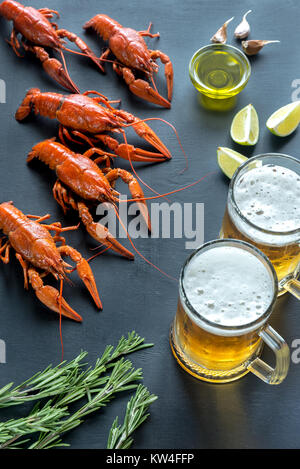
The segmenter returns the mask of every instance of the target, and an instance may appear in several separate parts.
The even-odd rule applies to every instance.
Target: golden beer
[[[213,374],[213,370],[217,370],[216,376],[220,375],[224,371],[235,369],[245,362],[248,358],[253,356],[260,346],[261,339],[256,332],[249,332],[239,336],[234,337],[213,334],[203,329],[195,322],[191,318],[185,311],[179,298],[174,328],[174,334],[184,355],[185,360],[191,369],[199,363],[206,368]]]
[[[220,234],[220,238],[229,238],[240,239],[253,244],[271,260],[278,277],[280,294],[285,292],[285,286],[289,280],[297,278],[300,268],[300,162],[290,156],[271,154],[251,158],[241,166],[234,176],[230,185],[227,205]]]
[[[279,282],[291,276],[297,276],[299,272],[300,256],[300,247],[299,242],[296,242],[284,245],[272,245],[264,244],[247,236],[238,230],[228,212],[227,207],[226,209],[220,234],[220,238],[227,238],[240,239],[253,244],[267,256],[271,261],[275,269]]]
[[[213,382],[225,382],[232,381],[251,371],[265,381],[273,384],[281,382],[287,374],[289,359],[289,351],[284,341],[267,323],[276,299],[278,289],[275,271],[268,259],[259,251],[248,243],[235,240],[217,240],[204,245],[191,255],[181,271],[178,306],[170,336],[171,346],[173,353],[178,362],[187,372],[200,379]],[[268,342],[271,334],[275,345],[273,352],[282,358],[270,375],[271,368],[258,358],[261,352],[264,340]]]

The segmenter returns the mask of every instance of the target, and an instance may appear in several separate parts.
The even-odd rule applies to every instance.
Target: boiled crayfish
[[[114,152],[111,156],[119,156],[128,160],[144,162],[156,162],[172,158],[170,152],[150,127],[145,123],[126,111],[113,108],[107,98],[94,91],[88,91],[83,94],[64,95],[55,93],[42,93],[39,89],[33,88],[27,92],[26,96],[16,113],[16,118],[19,122],[23,120],[33,111],[35,113],[51,119],[56,119],[61,124],[59,133],[61,141],[65,144],[64,137],[74,141],[69,131],[75,136],[80,137],[85,140],[93,147],[95,142],[101,142]],[[132,126],[136,133],[157,149],[161,153],[148,151],[126,144],[128,143],[121,144],[115,139],[110,136],[104,134],[104,132],[114,132],[121,133],[125,136],[124,128]],[[92,98],[87,95],[92,93],[98,95]]]
[[[149,50],[143,38],[144,36],[155,37],[159,37],[159,34],[150,34],[151,23],[147,31],[137,31],[133,29],[124,27],[108,16],[103,14],[98,14],[83,25],[85,29],[93,28],[105,41],[109,41],[109,46],[99,59],[105,61],[111,51],[117,59],[113,63],[113,68],[116,73],[123,77],[131,92],[145,100],[170,109],[173,89],[173,67],[169,57],[159,50]],[[165,67],[165,75],[167,82],[168,100],[161,96],[156,89],[153,89],[148,82],[142,79],[136,79],[134,73],[136,71],[144,73],[153,81],[153,74],[158,71],[157,59],[161,60]]]
[[[60,223],[46,224],[40,224],[51,216],[49,214],[42,217],[30,215],[26,216],[10,202],[0,204],[0,228],[8,239],[0,244],[0,258],[6,265],[9,261],[9,255],[11,247],[15,250],[17,259],[23,268],[24,278],[24,286],[27,290],[30,283],[38,299],[50,309],[78,322],[82,321],[81,316],[74,311],[62,297],[57,289],[48,285],[44,285],[42,278],[47,274],[51,274],[62,282],[73,269],[63,260],[63,256],[69,256],[75,263],[78,274],[85,284],[99,309],[103,309],[99,296],[93,273],[88,263],[78,251],[67,245],[61,234],[66,231],[77,229],[77,227],[62,228]],[[55,232],[55,236],[50,235],[51,230]],[[57,242],[61,242],[61,246],[56,246]]]
[[[57,25],[49,20],[55,15],[59,16],[58,12],[47,8],[43,8],[38,10],[32,7],[26,7],[19,3],[13,0],[5,0],[0,5],[0,16],[13,22],[13,28],[9,42],[17,56],[21,57],[20,50],[21,46],[17,36],[21,34],[21,43],[25,51],[33,53],[41,62],[46,73],[59,84],[72,92],[79,93],[79,89],[71,79],[65,65],[65,61],[62,50],[66,50],[75,53],[64,46],[64,38],[74,43],[81,52],[81,54],[89,57],[102,71],[103,69],[100,61],[83,40],[76,35],[64,29],[58,29]],[[62,57],[64,65],[56,59],[50,57],[45,47],[58,51]]]
[[[110,158],[102,155],[102,151],[96,148],[91,148],[83,155],[75,153],[53,139],[41,142],[34,146],[28,157],[28,163],[36,157],[54,170],[58,179],[53,188],[53,195],[65,212],[70,207],[77,211],[89,234],[96,240],[129,259],[133,259],[134,255],[118,242],[103,225],[94,222],[88,206],[92,204],[106,202],[114,206],[119,200],[119,193],[115,191],[114,186],[115,181],[120,178],[128,185],[133,198],[137,203],[150,231],[151,228],[148,211],[143,192],[136,178],[129,172],[123,169],[110,167]],[[90,159],[95,153],[101,154],[95,161]],[[96,163],[103,163],[105,167],[101,170]]]

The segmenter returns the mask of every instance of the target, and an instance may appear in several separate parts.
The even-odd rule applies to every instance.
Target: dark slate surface
[[[143,1],[49,0],[47,7],[60,10],[59,26],[81,34],[81,24],[97,13],[106,13],[125,25],[144,30],[152,20],[155,31],[161,32],[161,40],[146,39],[150,47],[163,49],[173,59],[175,74],[174,100],[170,112],[144,103],[129,94],[123,82],[107,67],[107,76],[102,76],[93,65],[77,56],[67,56],[71,75],[82,89],[96,89],[110,97],[122,99],[122,106],[141,117],[163,117],[176,126],[189,159],[189,170],[180,175],[184,160],[174,135],[167,126],[156,122],[151,124],[173,153],[173,160],[166,164],[139,167],[139,174],[161,193],[189,184],[210,171],[216,172],[195,188],[172,196],[172,200],[182,202],[203,202],[205,206],[205,241],[216,238],[221,224],[229,183],[217,168],[216,149],[219,145],[240,149],[230,140],[229,127],[235,111],[251,102],[257,109],[261,123],[261,137],[255,148],[243,149],[248,156],[269,151],[282,152],[299,157],[299,131],[289,138],[279,140],[268,132],[264,124],[272,111],[291,101],[292,81],[300,77],[299,66],[300,55],[298,38],[300,7],[296,0],[290,0],[280,3],[273,0],[256,1],[220,0],[193,1],[163,0]],[[135,366],[143,367],[146,386],[160,398],[152,407],[151,420],[136,435],[136,448],[278,448],[298,448],[300,440],[299,433],[300,405],[299,401],[300,367],[291,363],[289,378],[280,386],[271,388],[250,374],[236,383],[220,386],[199,382],[186,374],[177,366],[170,353],[168,341],[169,326],[175,313],[177,298],[177,284],[163,277],[138,257],[131,263],[107,252],[92,264],[104,304],[103,313],[97,312],[79,281],[74,277],[76,287],[65,286],[65,296],[84,317],[83,325],[63,320],[65,358],[71,359],[82,349],[89,351],[91,363],[100,355],[106,344],[116,343],[119,337],[133,329],[155,343],[155,348],[131,356]],[[7,104],[0,104],[0,201],[11,200],[26,213],[41,214],[49,212],[66,225],[76,222],[76,216],[64,217],[51,194],[54,176],[41,165],[25,166],[26,155],[33,144],[56,134],[56,123],[36,117],[21,125],[14,120],[14,113],[26,90],[34,86],[46,91],[61,91],[43,72],[38,62],[29,58],[19,60],[5,42],[11,30],[11,25],[0,18],[0,76],[7,84]],[[250,7],[254,12],[248,17],[252,25],[252,38],[281,40],[280,45],[268,45],[259,56],[251,60],[253,69],[249,84],[240,96],[236,109],[219,114],[202,110],[188,76],[188,62],[194,51],[208,42],[210,37],[225,20],[234,15],[238,20]],[[7,343],[7,364],[0,364],[0,386],[12,381],[19,383],[51,362],[58,363],[61,354],[57,318],[40,305],[32,292],[24,292],[21,269],[13,259],[9,266],[0,265],[0,337]],[[128,396],[123,396],[64,439],[75,448],[105,448],[108,430],[115,416],[122,415]],[[175,277],[189,252],[185,250],[184,239],[138,239],[135,244],[150,260]],[[290,343],[300,336],[299,304],[294,298],[287,296],[279,301],[271,323]],[[82,229],[67,236],[71,244],[88,257],[94,244]],[[99,53],[103,45],[94,35],[90,34],[85,39]],[[1,412],[1,419],[23,415],[24,408]],[[46,2],[32,0],[31,5],[44,8]],[[229,42],[235,43],[230,26]],[[118,161],[120,167],[127,167],[126,162]],[[272,356],[265,351],[265,357],[272,361]],[[160,84],[163,90],[163,75]]]

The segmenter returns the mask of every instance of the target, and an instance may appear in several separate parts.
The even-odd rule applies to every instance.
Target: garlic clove
[[[226,43],[227,37],[227,25],[235,18],[233,17],[232,17],[224,23],[222,27],[221,26],[215,34],[214,34],[210,40],[214,43],[219,43],[223,44]]]
[[[242,21],[236,28],[234,34],[236,38],[241,39],[247,38],[250,32],[250,26],[246,18],[249,13],[253,11],[252,10],[248,10],[244,15],[242,19]]]
[[[249,40],[247,41],[242,41],[242,46],[244,53],[248,55],[248,56],[255,55],[267,44],[272,43],[277,43],[281,41],[275,40],[270,40],[272,41],[264,40]]]

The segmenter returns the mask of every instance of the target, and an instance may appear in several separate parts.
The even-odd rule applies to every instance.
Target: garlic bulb
[[[242,41],[242,46],[244,53],[245,53],[250,56],[252,55],[256,55],[266,44],[281,42],[277,40],[270,40],[272,41],[264,40],[250,40],[248,41]]]
[[[224,23],[222,27],[218,29],[218,30],[213,36],[211,39],[211,42],[215,43],[219,43],[223,44],[226,43],[227,37],[227,25],[235,18],[233,17],[232,17]]]
[[[253,11],[252,10],[248,10],[244,15],[242,21],[236,28],[234,34],[236,38],[241,39],[247,38],[250,32],[250,26],[246,18],[249,13]]]

